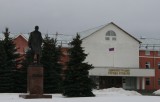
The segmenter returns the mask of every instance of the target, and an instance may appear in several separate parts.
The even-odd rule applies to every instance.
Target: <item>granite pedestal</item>
[[[19,95],[19,97],[22,97],[26,99],[39,98],[52,98],[52,95],[44,95],[43,92],[43,66],[41,65],[30,65],[28,68],[27,83],[27,88],[28,94],[24,95]]]

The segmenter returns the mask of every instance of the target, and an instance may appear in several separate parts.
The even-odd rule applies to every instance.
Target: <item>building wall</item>
[[[66,64],[69,60],[68,53],[68,47],[64,47],[62,48],[61,49],[62,55],[60,61],[61,59],[61,62],[64,66],[64,71],[66,68]]]
[[[24,36],[23,38],[20,34],[18,37],[14,39],[14,42],[16,46],[17,50],[17,52],[19,52],[21,54],[25,54],[25,49],[26,51],[28,47],[28,43],[26,39],[24,39]]]
[[[134,68],[132,67],[136,68],[141,67],[139,68],[145,69],[145,64],[146,62],[150,62],[150,65],[152,69],[155,69],[155,77],[147,77],[143,78],[144,77],[139,77],[139,88],[142,89],[143,89],[142,81],[148,78],[150,79],[150,85],[148,85],[144,84],[144,89],[147,90],[155,90],[160,89],[160,85],[158,85],[158,80],[160,77],[160,69],[158,69],[158,64],[160,61],[160,56],[158,56],[158,51],[150,51],[150,55],[145,55],[145,50],[139,50],[139,43],[136,41],[131,37],[123,32],[123,31],[112,25],[109,25],[91,35],[83,40],[82,45],[84,47],[85,53],[86,53],[90,54],[88,55],[86,61],[95,66],[104,67],[108,66],[109,67],[115,67]],[[25,54],[25,50],[28,46],[27,40],[23,38],[20,34],[18,37],[14,39],[14,43],[15,43],[17,48],[19,48],[18,50],[21,54]],[[108,30],[112,30],[115,31],[117,40],[115,41],[109,41],[105,40],[105,35]],[[62,48],[62,53],[63,55],[60,62],[64,64],[64,72],[66,68],[65,63],[69,60],[68,57],[68,48]],[[111,47],[115,48],[114,51],[109,51],[109,48],[113,48]]]
[[[108,70],[113,69],[117,70],[118,69],[126,69],[130,71],[130,73],[132,68],[135,72],[135,69],[139,69],[139,42],[132,37],[128,34],[118,27],[111,23],[106,26],[93,33],[87,37],[83,39],[82,46],[83,48],[84,46],[85,53],[89,54],[88,55],[85,61],[91,64],[95,67],[93,70],[90,70],[89,75],[96,76],[107,76],[106,78],[109,76],[110,76],[114,78],[120,75],[110,75],[109,75],[108,71]],[[128,75],[123,75],[120,77],[126,76],[126,80],[124,85],[124,83],[122,83],[122,79],[120,82],[123,86],[123,88],[130,89],[136,89],[137,87],[137,76],[131,78],[130,76],[132,73]],[[109,31],[114,31],[116,34],[116,40],[111,40],[113,39],[107,40],[106,37],[106,33]],[[114,48],[114,51],[109,51],[110,48]],[[101,80],[103,83],[106,82],[105,79]],[[100,81],[99,85],[101,86],[102,83]],[[104,88],[106,87],[102,85]],[[115,87],[117,86],[113,86],[111,87]],[[107,83],[106,86],[107,88]]]
[[[158,63],[160,63],[160,56],[158,55],[158,51],[150,51],[150,55],[146,55],[145,52],[145,50],[140,50],[140,54],[139,57],[140,55],[140,60],[139,65],[140,63],[140,68],[146,68],[145,64],[147,63],[145,62],[150,62],[150,67],[151,69],[155,69],[155,77],[145,77],[145,79],[148,78],[150,79],[150,85],[146,85],[145,83],[145,89],[148,90],[155,90],[160,89],[160,85],[158,85],[158,79],[160,79],[160,69],[158,67]]]
[[[25,51],[26,51],[28,47],[28,43],[26,39],[21,35],[18,35],[17,37],[13,39],[13,41],[17,49],[17,51],[20,55],[20,57],[21,58],[17,59],[22,61],[24,59],[25,55]],[[21,65],[20,65],[16,68],[21,68]]]
[[[29,49],[28,48],[28,41],[22,36],[20,35],[14,39],[14,42],[16,46],[17,50],[17,52],[18,52],[23,55],[24,53],[25,55],[25,50]],[[65,47],[61,48],[62,53],[61,62],[64,66],[65,64],[69,59],[68,56],[68,47]]]
[[[112,24],[109,24],[109,25],[98,31],[88,37],[84,38],[83,41],[82,46],[84,47],[85,53],[89,54],[88,55],[86,59],[86,62],[88,62],[94,66],[106,67],[107,66],[116,67],[139,68],[139,42],[134,39],[124,32]],[[105,40],[106,32],[110,30],[113,30],[116,34],[116,41],[109,40]],[[114,51],[109,51],[109,48],[114,48]]]

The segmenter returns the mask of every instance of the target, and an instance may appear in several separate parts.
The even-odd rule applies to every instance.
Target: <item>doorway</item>
[[[100,85],[100,89],[107,88],[115,87],[118,88],[122,87],[122,77],[118,77],[112,76],[113,77],[109,76],[101,76],[99,82],[100,80],[99,85],[100,83],[99,87]]]

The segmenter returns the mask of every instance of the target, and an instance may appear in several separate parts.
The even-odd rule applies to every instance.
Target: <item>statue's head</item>
[[[35,26],[35,31],[38,31],[39,30],[39,26]]]

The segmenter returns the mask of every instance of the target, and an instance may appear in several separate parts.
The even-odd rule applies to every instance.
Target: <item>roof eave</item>
[[[140,43],[142,43],[142,42],[133,36],[123,29],[117,25],[113,22],[112,22],[108,24],[113,24],[114,25],[121,30],[127,34],[134,39]]]

